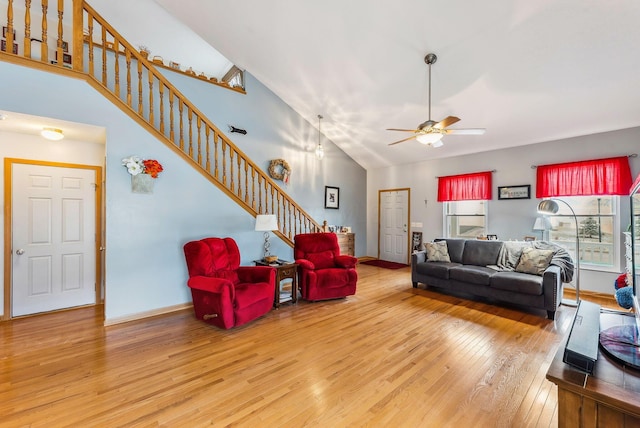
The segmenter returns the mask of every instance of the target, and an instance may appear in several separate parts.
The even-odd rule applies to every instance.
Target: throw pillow
[[[551,250],[546,250],[534,248],[523,248],[521,256],[515,270],[517,272],[527,273],[542,276],[544,272],[549,265],[555,251]]]
[[[446,241],[436,241],[438,242],[426,243],[424,244],[426,252],[427,260],[429,262],[450,262],[450,258]]]

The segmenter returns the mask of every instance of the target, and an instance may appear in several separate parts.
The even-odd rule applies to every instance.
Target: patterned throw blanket
[[[561,271],[561,278],[562,282],[567,283],[572,280],[574,271],[574,263],[568,252],[563,248],[555,244],[543,241],[532,241],[528,242],[522,241],[505,241],[499,253],[496,268],[501,271],[514,271],[524,248],[529,247],[540,249],[551,250],[555,251],[550,264],[560,267]]]

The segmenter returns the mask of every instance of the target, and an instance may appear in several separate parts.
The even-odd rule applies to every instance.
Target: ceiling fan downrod
[[[435,53],[430,53],[425,56],[424,60],[428,67],[428,121],[424,123],[431,123],[431,69],[431,65],[437,61],[437,57]]]

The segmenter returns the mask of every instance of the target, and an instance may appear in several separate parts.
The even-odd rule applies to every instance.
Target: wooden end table
[[[262,260],[255,260],[254,262],[256,266],[267,266],[276,268],[276,291],[274,295],[274,307],[279,309],[280,303],[291,301],[293,303],[297,303],[297,270],[298,264],[296,263],[278,259],[277,262],[269,263]],[[291,292],[283,291],[281,282],[286,279],[291,279]]]

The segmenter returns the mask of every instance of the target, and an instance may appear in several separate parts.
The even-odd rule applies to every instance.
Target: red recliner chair
[[[302,298],[309,301],[339,298],[354,295],[356,291],[357,273],[355,267],[357,263],[357,258],[349,255],[341,255],[336,235],[332,233],[309,233],[296,235],[294,239],[294,255],[295,261],[299,266],[299,286]]]
[[[240,266],[240,256],[238,246],[232,238],[206,238],[201,240],[189,242],[183,246],[189,274],[188,286],[190,286],[196,318],[221,328],[227,329],[247,323],[269,312],[273,306],[275,289],[276,270],[272,267],[254,266]]]

